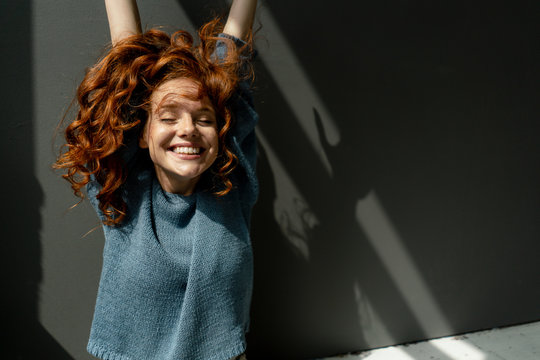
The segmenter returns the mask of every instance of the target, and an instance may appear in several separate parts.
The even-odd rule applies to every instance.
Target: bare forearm
[[[124,38],[132,35],[141,33],[140,19],[137,5],[135,0],[105,0],[107,15],[111,37],[111,40],[113,45]]]
[[[231,6],[226,24],[224,28],[223,32],[241,39],[245,39],[252,27],[257,4],[257,0],[234,0]]]

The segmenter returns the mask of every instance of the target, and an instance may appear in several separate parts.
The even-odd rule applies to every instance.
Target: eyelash
[[[210,119],[197,119],[199,120],[195,120],[199,123],[206,124],[206,125],[210,125],[214,123],[214,120]],[[174,122],[178,119],[172,118],[161,118],[160,121],[165,122]]]

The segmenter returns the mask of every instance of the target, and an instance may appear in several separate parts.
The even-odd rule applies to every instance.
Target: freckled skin
[[[158,180],[165,191],[184,195],[188,195],[192,193],[202,174],[213,164],[217,157],[219,149],[218,144],[218,132],[215,112],[207,96],[195,101],[200,85],[191,79],[179,78],[166,81],[157,88],[150,97],[151,105],[151,110],[139,142],[140,148],[148,148],[150,156],[153,162]],[[186,147],[201,147],[200,155],[187,155],[174,152],[174,148],[179,146]]]

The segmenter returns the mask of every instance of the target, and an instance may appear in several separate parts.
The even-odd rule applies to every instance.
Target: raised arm
[[[252,27],[257,4],[257,0],[233,0],[229,13],[228,18],[223,31],[226,34],[234,36],[241,39],[245,39]]]
[[[141,27],[139,14],[136,2],[135,0],[105,0],[106,9],[112,44],[114,45],[119,41],[128,36],[142,33],[141,32]]]

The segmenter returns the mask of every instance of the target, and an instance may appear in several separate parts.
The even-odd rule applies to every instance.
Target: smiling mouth
[[[172,147],[168,149],[176,154],[195,155],[199,155],[204,152],[205,149],[200,147]]]

